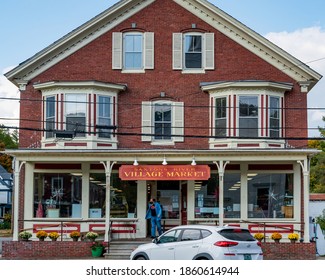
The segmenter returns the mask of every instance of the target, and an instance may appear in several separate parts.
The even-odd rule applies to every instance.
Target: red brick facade
[[[285,94],[285,127],[289,128],[285,132],[286,137],[307,137],[307,130],[301,129],[307,127],[307,110],[290,110],[290,108],[306,108],[307,96],[300,92],[300,88],[294,80],[226,36],[172,1],[158,0],[122,23],[33,79],[21,95],[21,127],[35,128],[35,130],[21,130],[20,141],[20,147],[39,147],[41,138],[41,117],[42,107],[41,103],[42,93],[33,88],[33,83],[43,83],[49,81],[70,81],[93,80],[105,82],[127,84],[127,91],[119,94],[118,107],[118,133],[133,133],[138,134],[133,136],[118,136],[118,149],[144,149],[151,148],[150,144],[142,142],[140,137],[141,129],[141,101],[148,101],[158,98],[161,91],[166,93],[166,99],[184,102],[185,135],[209,135],[209,94],[202,92],[199,86],[201,82],[208,82],[246,80],[262,80],[293,83],[294,87],[292,91]],[[120,32],[130,29],[132,22],[137,24],[137,30],[155,33],[155,66],[153,70],[146,70],[146,73],[138,74],[123,73],[119,70],[112,70],[112,32]],[[192,31],[211,32],[215,33],[215,71],[208,71],[204,74],[183,74],[172,69],[172,33],[181,32],[185,30]],[[183,143],[175,143],[174,149],[208,149],[208,138],[185,138]],[[307,141],[290,141],[291,146],[304,147]],[[191,29],[191,23],[196,23],[197,29]],[[198,130],[198,124],[202,128]]]
[[[75,242],[67,241],[45,242],[33,241],[26,242],[18,241],[16,242],[3,242],[3,259],[19,260],[36,259],[43,259],[47,260],[54,259],[74,259],[91,258],[91,251],[89,242]],[[315,243],[298,243],[294,244],[288,243],[262,243],[262,247],[264,255],[264,260],[316,260],[316,253]]]

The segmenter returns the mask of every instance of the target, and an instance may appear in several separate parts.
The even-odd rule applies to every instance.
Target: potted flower
[[[103,251],[105,247],[105,243],[96,241],[93,241],[91,247],[90,245],[91,249],[91,252],[93,257],[101,257],[103,253]]]
[[[39,238],[40,241],[44,241],[45,239],[45,237],[46,239],[48,235],[46,231],[42,230],[41,230],[36,233],[36,237]]]
[[[30,232],[26,231],[23,231],[19,233],[19,237],[24,241],[28,241],[29,239],[30,237],[31,239],[32,235]]]
[[[74,239],[72,240],[74,241],[78,241],[78,240],[80,237],[81,236],[79,231],[72,231],[70,234],[70,238]]]
[[[262,233],[255,233],[254,236],[255,239],[259,241],[262,241],[264,238],[264,234]]]
[[[274,232],[273,234],[272,232],[271,239],[272,239],[277,243],[279,243],[280,239],[282,239],[282,235],[278,232]]]
[[[295,233],[291,233],[288,235],[288,239],[292,242],[290,243],[295,243],[299,238],[299,234]]]
[[[90,233],[89,231],[86,235],[86,238],[93,241],[97,238],[98,238],[98,233],[90,231]]]
[[[59,237],[60,236],[58,232],[50,232],[48,236],[52,241],[56,241]]]

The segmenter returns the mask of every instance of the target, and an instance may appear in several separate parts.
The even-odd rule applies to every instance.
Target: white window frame
[[[113,118],[113,105],[112,96],[108,95],[98,94],[97,97],[97,111],[96,115],[97,121],[96,119],[96,124],[100,125],[104,125],[100,123],[100,119],[103,119],[108,120],[108,126],[112,126]],[[100,100],[100,98],[108,98],[109,100],[108,108],[109,112],[109,116],[100,116],[100,106],[104,106],[103,104],[99,102]],[[112,129],[97,128],[97,130],[98,138],[105,139],[111,139],[112,135],[111,134]],[[104,133],[109,135],[108,137],[104,137],[100,136],[100,133]]]
[[[228,100],[227,96],[218,96],[213,99],[214,104],[213,108],[214,112],[213,117],[214,115],[214,121],[213,126],[214,124],[214,129],[213,133],[216,138],[218,138],[223,137],[218,135],[217,134],[216,132],[217,128],[216,124],[217,120],[225,119],[225,125],[226,125],[225,129],[225,133],[224,137],[227,137],[228,135],[228,117],[229,119],[228,113],[228,109],[229,105],[228,104]],[[225,117],[221,118],[218,118],[217,115],[217,103],[216,105],[217,99],[225,99],[226,105],[225,103],[226,112]]]
[[[269,110],[268,117],[268,132],[269,137],[273,137],[271,135],[271,131],[276,131],[278,132],[278,136],[274,138],[277,139],[278,139],[282,137],[282,113],[281,96],[271,95],[267,98],[269,98],[269,103],[268,112]],[[274,98],[278,100],[278,105],[279,105],[277,109],[278,111],[278,129],[275,129],[271,128],[271,113],[272,109],[271,104],[271,99]]]
[[[67,114],[67,108],[70,104],[72,102],[68,101],[68,99],[67,97],[69,96],[84,97],[84,101],[81,101],[77,100],[76,103],[78,106],[78,103],[81,103],[80,106],[85,105],[84,111],[85,115],[85,117],[84,132],[75,133],[76,137],[82,137],[82,138],[86,137],[87,131],[88,117],[89,119],[88,112],[88,107],[89,105],[87,101],[87,97],[86,93],[65,93],[64,96],[64,120],[64,126],[66,131],[71,131],[71,129],[68,129]],[[81,130],[81,128],[76,125],[74,129],[75,130]],[[85,104],[82,104],[84,103],[85,101]]]
[[[44,117],[45,121],[45,136],[47,139],[56,137],[55,136],[54,133],[54,131],[48,131],[48,125],[49,123],[53,123],[54,124],[52,128],[54,130],[55,130],[57,125],[56,122],[56,99],[55,95],[50,95],[45,97]],[[48,114],[48,106],[49,102],[53,102],[54,103],[50,104],[54,106],[54,115],[49,117]],[[49,101],[49,99],[54,99],[54,101]]]
[[[154,32],[124,32],[126,33],[118,32],[113,32],[112,37],[112,69],[117,70],[122,70],[123,73],[133,73],[131,72],[139,73],[143,73],[149,69],[154,69]],[[142,67],[138,68],[131,69],[125,68],[124,63],[125,56],[124,39],[126,35],[137,35],[141,34],[143,42],[142,47]]]
[[[184,102],[176,102],[163,100],[159,100],[154,102],[146,101],[142,102],[142,142],[151,142],[152,145],[171,145],[177,142],[184,142]],[[170,104],[172,112],[171,113],[172,124],[171,133],[171,139],[155,139],[154,134],[154,124],[155,126],[154,117],[154,108],[156,104]]]
[[[256,128],[257,132],[257,136],[255,137],[260,137],[261,133],[260,121],[261,115],[261,109],[260,111],[261,106],[260,105],[261,95],[255,93],[253,94],[244,94],[246,95],[240,94],[238,95],[237,114],[237,134],[241,139],[240,132],[240,131],[244,129],[248,129],[252,130],[249,128],[241,128],[240,125],[240,119],[257,119],[257,126]],[[242,117],[240,115],[240,98],[243,97],[252,97],[257,99],[257,115],[255,118],[254,116]],[[247,136],[243,136],[244,139]]]
[[[43,107],[42,117],[44,130],[46,125],[46,99],[51,96],[55,96],[55,131],[60,132],[66,130],[66,97],[68,94],[77,95],[86,95],[86,112],[85,135],[79,136],[74,134],[72,138],[58,138],[54,133],[54,137],[50,138],[46,136],[46,131],[42,134],[42,138],[41,142],[42,148],[56,149],[57,148],[69,149],[71,147],[78,149],[97,149],[117,149],[117,137],[116,130],[118,119],[117,109],[118,95],[120,91],[124,90],[122,86],[111,84],[104,84],[93,81],[88,81],[84,82],[53,82],[35,85],[37,86],[34,87],[42,92]],[[99,112],[98,105],[99,96],[109,97],[111,101],[110,114],[112,128],[110,130],[111,133],[110,138],[99,137],[98,116]],[[65,142],[69,142],[68,146]]]
[[[215,62],[214,51],[214,33],[186,32],[188,33],[173,33],[173,70],[180,70],[184,73],[205,73],[206,70],[215,70],[215,65],[214,60]],[[184,42],[187,35],[201,36],[202,40],[201,43],[202,59],[202,63],[201,68],[185,68],[185,44]]]

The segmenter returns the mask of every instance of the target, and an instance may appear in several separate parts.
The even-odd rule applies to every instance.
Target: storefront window
[[[293,218],[293,174],[247,174],[248,184],[248,218]]]
[[[110,217],[115,218],[132,218],[136,217],[137,188],[137,185],[135,181],[122,181],[118,178],[118,174],[111,174],[110,213]],[[106,179],[105,174],[101,173],[90,173],[89,192],[89,218],[101,218],[105,217],[106,195]]]
[[[219,184],[218,175],[212,174],[210,179],[207,181],[195,181],[195,218],[219,218]]]
[[[163,213],[162,214],[162,219],[179,219],[180,217],[180,192],[179,181],[158,181],[157,184],[157,200],[161,205]]]
[[[81,175],[53,173],[34,173],[34,217],[39,218],[47,217],[48,218],[81,218],[81,188],[82,182]]]
[[[240,209],[241,202],[240,199],[241,187],[240,174],[230,174],[226,173],[224,177],[224,217],[227,218],[240,218],[241,214]]]

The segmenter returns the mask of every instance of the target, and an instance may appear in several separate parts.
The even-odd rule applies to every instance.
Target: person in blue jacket
[[[160,204],[153,198],[151,198],[149,202],[149,204],[146,215],[145,219],[151,219],[151,238],[155,238],[156,236],[156,228],[160,236],[162,233],[161,222],[162,214],[162,210]]]

